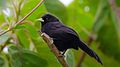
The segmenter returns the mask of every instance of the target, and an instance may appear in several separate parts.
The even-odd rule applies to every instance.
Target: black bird
[[[52,38],[53,38],[54,43],[58,50],[64,52],[68,49],[72,48],[78,50],[78,48],[80,48],[90,56],[94,58],[100,63],[102,64],[102,62],[96,53],[92,50],[82,41],[80,39],[77,33],[72,29],[66,26],[62,23],[61,23],[59,19],[54,16],[50,14],[46,14],[44,15],[40,18],[41,24],[41,29],[42,27],[41,31],[47,34]]]

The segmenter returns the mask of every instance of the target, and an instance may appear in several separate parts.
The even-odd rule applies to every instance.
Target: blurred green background
[[[120,67],[120,20],[119,22],[120,16],[120,0],[45,0],[44,4],[43,4],[31,15],[23,22],[20,24],[16,26],[10,31],[4,35],[0,36],[0,67],[62,67],[61,65],[53,54],[50,50],[37,31],[41,29],[40,26],[40,22],[35,21],[43,15],[49,12],[55,15],[66,25],[76,30],[82,40],[90,45],[90,46],[99,56],[103,62],[103,66],[98,63],[97,61],[90,57],[91,56],[85,55],[80,64],[77,62],[81,60],[80,57],[84,55],[83,54],[81,50],[76,51],[72,49],[67,51],[65,59],[71,67],[75,67],[78,63],[80,66],[78,67]],[[21,19],[35,7],[40,1],[41,0],[0,0],[0,33],[12,26]]]

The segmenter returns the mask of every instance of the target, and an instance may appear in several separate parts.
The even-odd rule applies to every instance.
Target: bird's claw
[[[43,32],[41,35],[41,38],[44,34]]]
[[[60,54],[59,53],[58,57],[66,57],[64,55]]]

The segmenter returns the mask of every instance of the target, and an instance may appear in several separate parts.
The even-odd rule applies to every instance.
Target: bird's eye
[[[48,20],[48,18],[45,19]]]

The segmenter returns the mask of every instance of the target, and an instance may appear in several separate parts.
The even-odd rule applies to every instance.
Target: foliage
[[[120,59],[120,30],[119,32],[120,24],[117,15],[118,15],[113,8],[118,8],[120,4],[118,0],[113,0],[115,5],[118,7],[112,7],[112,6],[109,1],[111,0],[74,0],[67,6],[66,6],[61,2],[58,0],[45,0],[44,4],[43,4],[31,15],[23,22],[7,33],[1,36],[0,37],[0,67],[43,67],[41,66],[48,67],[61,67],[60,63],[57,60],[40,36],[38,32],[39,29],[40,31],[40,22],[36,21],[36,19],[40,18],[42,15],[49,12],[57,16],[63,23],[72,28],[76,30],[79,35],[80,35],[81,39],[87,43],[88,38],[89,40],[89,35],[93,34],[92,35],[95,39],[91,45],[91,48],[99,55],[102,60],[105,67],[115,67],[113,66],[119,67]],[[29,12],[38,4],[40,0],[0,0],[0,33],[2,32],[14,24],[22,18]],[[70,67],[74,67],[78,62],[81,54],[81,51],[72,50],[68,50],[66,54],[65,55],[66,60],[70,66]],[[102,67],[102,66],[89,56],[86,56],[82,62],[81,66],[84,67]]]

